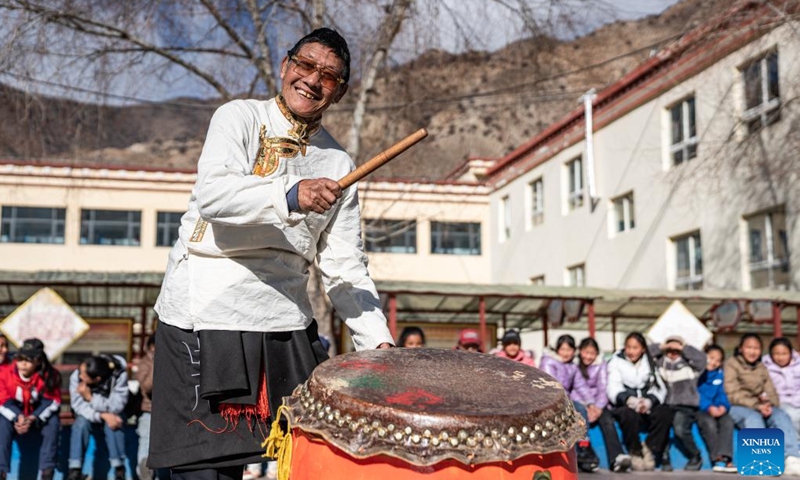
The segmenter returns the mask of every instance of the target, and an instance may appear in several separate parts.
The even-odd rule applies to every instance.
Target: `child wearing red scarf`
[[[0,480],[4,480],[9,472],[12,441],[18,435],[24,435],[36,429],[41,431],[41,440],[39,466],[41,473],[41,480],[52,480],[57,458],[57,445],[60,422],[58,414],[61,405],[60,392],[60,375],[49,363],[44,352],[44,346],[39,339],[30,339],[25,341],[18,351],[12,364],[0,369]]]

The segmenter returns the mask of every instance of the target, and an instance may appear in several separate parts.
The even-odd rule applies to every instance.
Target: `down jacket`
[[[654,406],[664,403],[666,395],[666,388],[654,364],[649,361],[648,356],[644,355],[635,363],[625,356],[624,349],[620,349],[611,359],[608,363],[608,377],[607,394],[610,401],[616,406],[625,406],[628,398],[632,396],[648,398]]]
[[[602,409],[608,405],[608,398],[606,393],[608,381],[608,375],[607,364],[602,359],[599,354],[597,358],[592,365],[589,365],[586,369],[587,376],[585,378],[578,365],[575,371],[572,390],[570,397],[572,400],[586,405],[594,405]]]
[[[568,395],[571,393],[573,386],[573,381],[577,366],[574,362],[563,362],[556,352],[549,348],[545,348],[540,364],[540,369],[552,376],[563,386]]]
[[[762,362],[767,369],[779,398],[780,405],[786,405],[800,409],[800,354],[796,351],[792,351],[792,357],[789,364],[785,367],[779,367],[768,354],[763,357]]]
[[[777,407],[780,403],[776,390],[765,365],[760,361],[753,365],[746,362],[740,354],[726,360],[724,367],[724,383],[725,391],[731,404],[755,409],[760,403],[759,396],[763,393],[767,394],[770,404]]]

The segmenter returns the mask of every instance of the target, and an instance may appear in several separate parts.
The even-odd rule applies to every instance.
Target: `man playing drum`
[[[354,162],[320,125],[323,112],[347,92],[351,58],[345,41],[336,31],[319,28],[299,41],[281,62],[282,93],[269,101],[235,100],[220,107],[211,119],[187,213],[182,218],[179,239],[171,252],[156,310],[159,321],[155,361],[149,467],[173,469],[173,479],[241,479],[243,464],[261,461],[268,422],[282,402],[328,356],[321,345],[306,289],[309,266],[317,259],[328,295],[350,330],[357,350],[388,347],[393,344],[373,281],[369,278],[361,241],[360,212],[355,185],[343,191],[335,181],[354,169]]]

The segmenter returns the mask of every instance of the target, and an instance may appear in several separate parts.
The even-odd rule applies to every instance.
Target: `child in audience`
[[[570,397],[576,405],[580,404],[587,413],[586,420],[590,427],[599,424],[605,441],[606,448],[610,470],[614,472],[628,472],[631,467],[631,457],[624,453],[610,411],[606,409],[608,403],[608,399],[606,391],[608,374],[606,365],[599,353],[599,346],[593,338],[587,337],[582,340],[579,346],[579,361],[577,370],[574,376],[573,387]]]
[[[9,345],[7,337],[4,334],[0,333],[0,367],[11,364],[11,358],[9,354]]]
[[[12,442],[17,435],[25,435],[38,430],[41,434],[35,438],[42,440],[39,449],[39,468],[41,472],[41,480],[53,480],[57,460],[58,446],[58,436],[60,424],[59,413],[61,402],[60,388],[61,376],[51,365],[44,352],[44,346],[40,340],[34,338],[24,341],[17,353],[12,364],[0,370],[0,448],[0,478],[5,479],[10,469]]]
[[[423,348],[426,344],[424,332],[421,328],[414,326],[410,326],[403,329],[397,343],[398,347],[409,348]]]
[[[792,348],[790,340],[785,337],[774,338],[769,347],[769,355],[765,355],[762,360],[767,369],[778,394],[781,410],[785,411],[791,419],[796,432],[800,432],[800,354]]]
[[[572,391],[574,378],[577,366],[574,360],[577,350],[574,338],[570,334],[560,335],[556,341],[555,349],[546,348],[543,353],[540,369],[554,377],[563,387],[569,396]],[[587,437],[576,445],[578,468],[585,472],[593,472],[599,470],[599,460],[591,446]],[[577,411],[587,420],[588,414],[583,404],[573,402]]]
[[[71,406],[76,417],[71,432],[67,480],[82,480],[82,466],[85,452],[90,434],[94,435],[96,442],[105,441],[109,452],[109,461],[115,472],[114,476],[115,480],[125,480],[125,460],[124,411],[129,395],[126,362],[120,355],[101,355],[86,358],[70,378],[70,390]]]
[[[768,372],[761,360],[762,352],[762,342],[760,336],[754,333],[745,333],[741,338],[733,357],[727,360],[724,365],[724,388],[731,405],[730,414],[738,428],[778,428],[784,432],[784,451],[785,459],[783,475],[800,476],[800,463],[797,434],[787,413],[777,406],[780,404],[779,398]]]
[[[521,349],[521,337],[518,331],[511,329],[505,332],[501,341],[502,345],[502,349],[496,352],[495,355],[504,358],[519,362],[533,367],[535,366],[535,362],[530,352]]]
[[[698,379],[698,391],[700,399],[697,421],[701,434],[707,446],[713,466],[713,471],[725,473],[738,473],[732,461],[732,450],[734,423],[729,413],[730,404],[724,390],[724,380],[722,365],[725,359],[725,353],[719,345],[711,344],[705,348],[707,361],[705,370]]]
[[[623,435],[623,441],[632,459],[632,468],[637,471],[651,471],[655,469],[655,459],[662,457],[667,448],[672,420],[672,410],[663,403],[666,396],[666,388],[648,351],[647,343],[641,333],[633,332],[627,336],[623,348],[614,355],[608,363],[608,379],[607,394],[613,406],[612,415],[619,422]],[[639,433],[646,426],[648,434],[645,442],[640,442]]]
[[[696,420],[696,415],[699,405],[699,394],[697,388],[697,378],[706,368],[706,355],[692,346],[687,344],[680,335],[672,335],[667,338],[656,355],[655,359],[659,372],[667,388],[667,394],[664,403],[672,409],[675,436],[684,444],[688,458],[688,462],[684,469],[691,471],[696,471],[702,469],[702,460],[701,453],[693,438],[692,425]],[[668,471],[672,470],[667,448],[662,456],[662,471]]]

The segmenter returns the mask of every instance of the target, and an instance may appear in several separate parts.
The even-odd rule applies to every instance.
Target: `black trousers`
[[[171,478],[173,480],[242,480],[244,466],[233,466],[231,467],[226,467],[205,469],[193,470],[173,470]]]
[[[625,406],[617,407],[612,410],[612,416],[619,422],[623,435],[623,442],[631,455],[642,455],[642,445],[638,435],[642,431],[647,431],[646,445],[654,454],[656,458],[660,458],[661,454],[665,451],[668,445],[670,429],[672,425],[672,410],[663,404],[655,406],[649,414],[641,414]]]
[[[697,408],[682,406],[672,406],[673,414],[673,424],[675,436],[683,445],[686,454],[689,459],[700,457],[700,451],[693,437],[692,430],[692,426],[696,420]]]
[[[624,453],[617,432],[612,414],[609,410],[603,409],[602,413],[595,423],[600,426],[606,448],[609,466],[613,464],[617,456]]]
[[[163,468],[185,471],[207,469],[224,472],[224,467],[237,467],[241,477],[242,465],[263,461],[264,450],[260,444],[268,434],[270,419],[265,423],[251,424],[242,419],[234,429],[220,414],[212,402],[203,399],[200,394],[204,381],[201,374],[201,348],[227,348],[210,342],[201,345],[198,333],[159,322],[155,348],[151,422],[151,436],[148,467],[152,469]],[[263,354],[263,370],[266,374],[270,413],[276,412],[284,397],[290,395],[295,387],[306,380],[317,365],[328,358],[317,333],[315,321],[307,329],[298,331],[265,333],[247,332],[243,336],[258,335],[259,354]]]
[[[731,416],[727,413],[721,417],[715,418],[704,412],[697,412],[696,417],[700,432],[708,448],[712,461],[723,459],[728,462],[733,459],[732,451],[733,435],[735,424]]]

